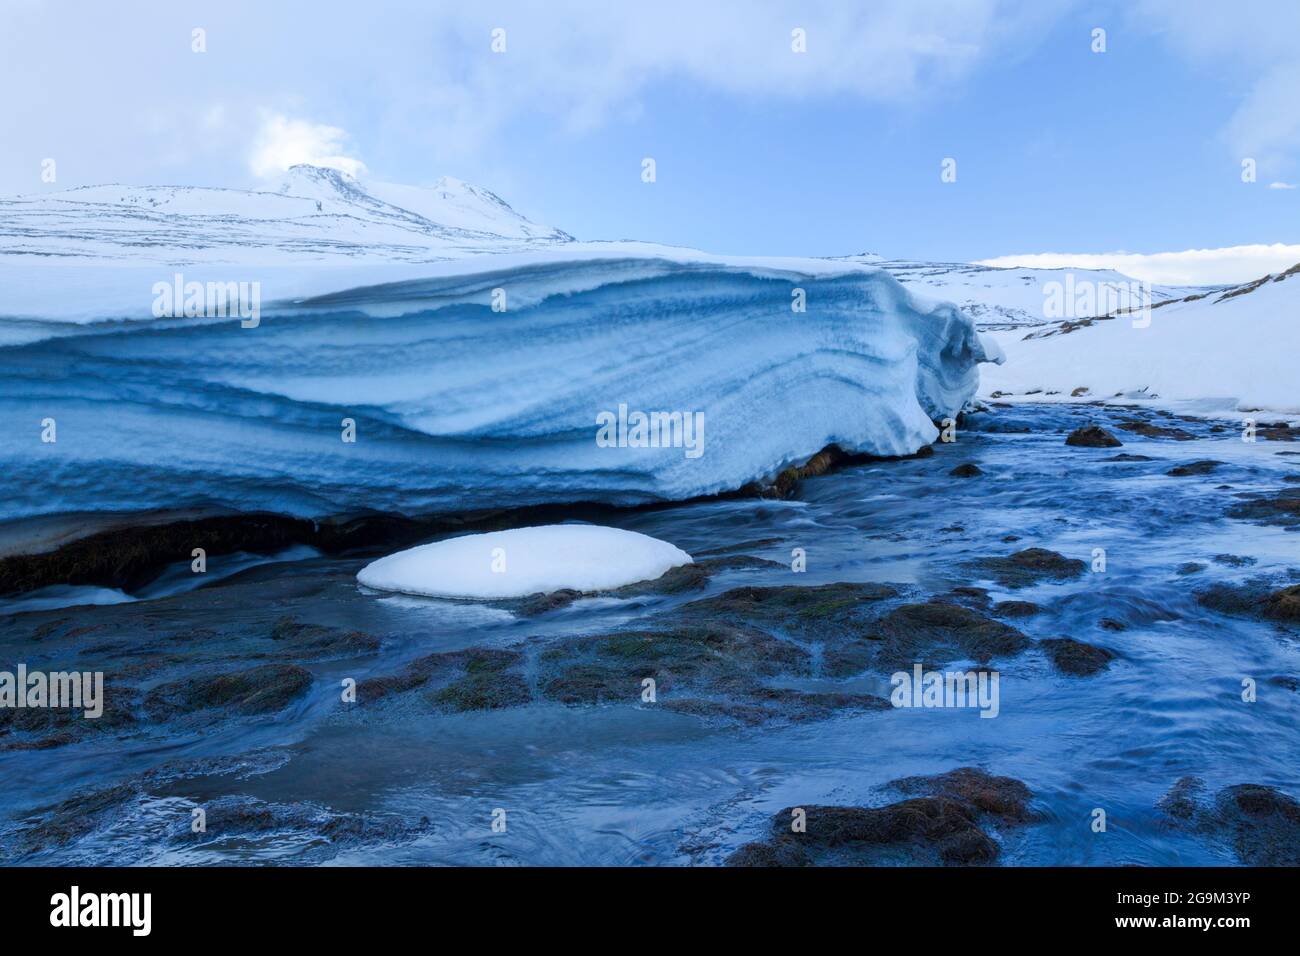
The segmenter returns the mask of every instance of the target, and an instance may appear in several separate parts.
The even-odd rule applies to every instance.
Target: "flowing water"
[[[1229,847],[1167,826],[1154,805],[1180,776],[1201,776],[1209,789],[1255,782],[1300,793],[1300,692],[1271,678],[1300,676],[1298,636],[1277,623],[1221,615],[1197,605],[1194,594],[1211,583],[1266,578],[1275,585],[1300,579],[1300,533],[1224,517],[1238,493],[1278,491],[1300,466],[1294,443],[1240,440],[1238,430],[1159,418],[1193,433],[1192,441],[1122,435],[1124,449],[1067,448],[1064,434],[1090,419],[1108,425],[1148,412],[1046,405],[999,409],[973,417],[954,444],[938,444],[934,456],[861,465],[803,482],[795,500],[715,500],[620,513],[612,523],[670,541],[693,554],[730,547],[783,566],[721,572],[703,592],[633,599],[593,598],[532,618],[495,607],[368,593],[351,580],[364,561],[294,553],[184,594],[70,609],[0,607],[0,658],[38,666],[48,642],[32,639],[42,623],[99,630],[69,639],[125,665],[199,643],[226,667],[237,655],[240,629],[279,615],[366,632],[383,640],[380,653],[311,664],[313,691],[272,716],[104,733],[51,749],[0,751],[0,853],[37,863],[717,864],[742,843],[762,836],[773,813],[794,804],[880,804],[895,799],[882,786],[900,777],[974,765],[1027,783],[1042,821],[999,834],[1003,864],[1219,864],[1236,862]],[[610,631],[739,584],[812,585],[839,581],[891,582],[922,598],[969,586],[1043,606],[1044,613],[1010,622],[1035,639],[1067,636],[1106,647],[1119,656],[1096,677],[1064,676],[1035,648],[996,664],[1001,674],[999,714],[986,720],[974,709],[897,709],[842,713],[825,720],[739,727],[637,703],[576,707],[547,703],[449,715],[423,711],[341,714],[340,681],[393,672],[423,654],[472,647],[545,646],[560,637]],[[968,561],[1034,546],[1093,562],[1103,548],[1105,569],[1010,591],[970,568]],[[105,811],[80,813],[71,838],[21,844],[33,811],[82,792],[148,780]],[[190,834],[191,810],[231,794],[307,810],[273,825]],[[318,825],[329,814],[372,814],[410,832],[377,829],[334,840]],[[804,682],[888,696],[889,674],[869,673],[845,680]],[[1170,467],[1202,458],[1224,463],[1211,475],[1168,477]],[[961,463],[975,462],[985,474],[964,480],[947,473]],[[806,572],[789,570],[794,548],[806,550]],[[1258,700],[1242,701],[1243,678],[1256,681]],[[1092,832],[1094,809],[1107,812],[1107,832]],[[1120,452],[1149,456],[1150,461],[1107,461]],[[497,810],[505,810],[506,832],[492,830]]]

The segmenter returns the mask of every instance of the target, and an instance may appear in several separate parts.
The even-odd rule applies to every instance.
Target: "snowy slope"
[[[1300,336],[1300,267],[1225,290],[1196,293],[1152,309],[1149,327],[1135,327],[1132,317],[1123,316],[1082,324],[990,333],[1009,356],[1004,367],[986,370],[980,393],[999,396],[1068,397],[1075,389],[1086,388],[1083,398],[1144,397],[1170,402],[1199,401],[1205,410],[1269,410],[1300,414],[1300,376],[1295,359]]]
[[[302,165],[293,167],[276,187],[265,191],[173,186],[92,186],[0,200],[0,256],[34,256],[64,260],[173,265],[233,263],[259,265],[357,260],[427,262],[444,258],[570,242],[570,235],[530,222],[489,191],[448,178],[431,188],[361,182],[338,170]]]
[[[1071,273],[1075,279],[1126,287],[1135,280],[1113,270],[998,268],[966,263],[932,262],[885,259],[873,253],[844,258],[883,268],[914,292],[955,303],[983,329],[1002,329],[1041,325],[1054,321],[1044,310],[1050,283],[1064,284]],[[1184,297],[1201,289],[1157,285],[1151,288],[1151,301],[1158,302]],[[1095,315],[1106,310],[1090,310],[1079,318]]]

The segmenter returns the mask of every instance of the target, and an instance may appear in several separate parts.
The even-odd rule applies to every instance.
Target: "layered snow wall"
[[[6,518],[64,512],[213,506],[266,509],[313,516],[368,510],[426,513],[579,501],[628,505],[724,492],[806,459],[828,444],[875,455],[911,454],[937,437],[932,421],[955,415],[978,388],[978,363],[996,358],[956,307],[915,297],[878,268],[783,259],[780,267],[615,256],[559,262],[553,257],[353,290],[261,309],[260,324],[245,328],[237,318],[184,318],[60,325],[57,334],[0,348],[0,487]],[[45,419],[57,422],[57,442],[40,441]]]

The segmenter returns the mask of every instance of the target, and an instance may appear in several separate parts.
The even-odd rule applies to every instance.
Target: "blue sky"
[[[445,173],[492,188],[526,214],[585,238],[642,238],[730,253],[821,256],[872,250],[891,257],[967,260],[1031,253],[1153,253],[1265,243],[1300,244],[1300,149],[1300,5],[1291,0],[1138,0],[1132,3],[988,0],[879,0],[863,3],[664,0],[646,6],[557,0],[549,3],[282,3],[104,4],[11,0],[0,14],[0,76],[8,93],[0,111],[0,191],[10,194],[110,181],[250,186],[296,157],[335,162],[381,180],[428,183]],[[1240,162],[1249,155],[1258,163],[1257,183],[1242,183]],[[807,30],[807,53],[790,51],[791,28]],[[57,183],[40,182],[40,162],[58,160]],[[957,182],[940,182],[940,162],[957,160]],[[657,162],[657,182],[641,182],[641,160]],[[494,27],[506,29],[506,52],[489,49]],[[1106,29],[1106,53],[1091,51],[1095,27]],[[191,50],[195,27],[204,29],[205,52]]]

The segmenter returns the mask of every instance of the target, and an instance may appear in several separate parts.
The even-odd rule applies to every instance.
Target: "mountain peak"
[[[573,238],[561,231],[538,225],[518,213],[505,201],[489,190],[451,176],[442,176],[429,187],[361,180],[341,170],[307,164],[291,166],[274,190],[275,194],[316,200],[324,212],[332,212],[324,204],[342,201],[376,207],[386,206],[437,225],[471,233],[481,233],[513,239],[540,239],[566,241]]]
[[[276,187],[272,191],[280,195],[295,196],[312,199],[339,198],[355,200],[358,194],[364,192],[356,178],[342,170],[303,163],[291,166],[285,173]]]
[[[530,221],[489,190],[446,176],[431,186],[412,186],[361,180],[343,170],[301,163],[285,171],[278,182],[253,190],[195,186],[91,186],[0,200],[0,255],[10,252],[71,257],[154,260],[163,262],[309,260],[337,257],[420,261],[573,241],[567,233]],[[161,245],[154,238],[162,229],[171,241]]]

